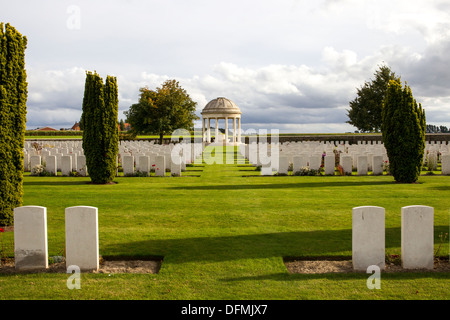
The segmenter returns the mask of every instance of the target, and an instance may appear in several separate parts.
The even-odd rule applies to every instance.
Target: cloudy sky
[[[86,71],[97,71],[104,79],[108,75],[117,76],[119,91],[119,118],[125,119],[123,112],[139,99],[139,88],[147,86],[153,90],[169,79],[177,79],[197,104],[198,116],[208,101],[221,96],[231,99],[241,108],[243,129],[278,129],[282,132],[314,133],[327,132],[348,132],[357,129],[346,124],[348,103],[355,98],[357,88],[370,79],[381,64],[386,64],[410,86],[416,99],[426,109],[427,123],[450,126],[450,0],[422,0],[276,0],[150,0],[68,1],[64,0],[32,1],[18,0],[12,1],[0,0],[0,21],[11,24],[27,37],[26,64],[29,85],[27,129],[49,126],[59,129],[69,127],[80,119]]]

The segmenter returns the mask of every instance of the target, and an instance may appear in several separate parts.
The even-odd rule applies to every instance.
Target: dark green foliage
[[[390,79],[391,80],[400,81],[400,78],[395,75],[388,66],[381,66],[375,74],[375,79],[365,83],[360,89],[357,89],[357,96],[354,100],[349,102],[350,109],[347,110],[349,119],[348,123],[356,127],[360,132],[379,132],[382,124],[382,117],[381,115],[383,102]]]
[[[156,134],[160,135],[160,143],[162,143],[163,135],[170,134],[177,129],[193,130],[193,121],[199,118],[195,114],[196,104],[176,80],[167,80],[162,86],[154,91],[147,88],[140,88],[140,98],[138,103],[132,105],[128,111],[124,112],[127,118],[127,122],[131,125],[134,134]]]
[[[426,129],[426,133],[450,133],[450,131],[448,127],[440,125],[441,126],[431,125],[427,124]]]
[[[107,76],[105,85],[103,81],[97,73],[86,72],[85,90],[83,102],[83,111],[81,121],[83,128],[83,147],[85,154],[88,173],[93,183],[104,184],[111,182],[114,178],[116,173],[116,160],[118,152],[119,135],[117,123],[118,123],[118,94],[117,81],[115,77]]]
[[[82,131],[48,131],[32,130],[28,130],[25,132],[25,136],[80,136],[83,134]]]
[[[24,156],[23,152],[25,135],[27,90],[25,63],[25,51],[27,44],[27,39],[18,32],[15,28],[8,24],[0,23],[0,225],[9,225],[13,224],[13,209],[22,205],[23,189],[23,164]]]
[[[382,132],[384,142],[389,160],[389,169],[394,178],[398,182],[411,183],[416,182],[420,174],[423,160],[425,145],[425,136],[426,124],[425,113],[420,104],[418,105],[412,94],[411,89],[406,84],[403,89],[401,83],[394,81],[390,81],[384,102],[382,115],[383,119]]]

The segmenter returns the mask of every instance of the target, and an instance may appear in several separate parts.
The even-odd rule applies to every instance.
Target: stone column
[[[241,119],[239,116],[238,121],[238,142],[241,143]]]
[[[202,142],[205,142],[206,141],[205,136],[205,118],[202,118]]]
[[[236,140],[236,117],[233,117],[233,144],[235,144]]]
[[[225,117],[225,141],[228,142],[228,117]]]
[[[207,118],[207,142],[210,143],[211,141],[211,137],[210,122],[210,118]]]
[[[218,122],[219,120],[216,116],[215,121],[215,142],[219,141],[218,140],[219,132],[219,124]]]

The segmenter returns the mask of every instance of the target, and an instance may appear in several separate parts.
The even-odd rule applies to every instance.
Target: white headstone
[[[156,156],[155,159],[155,176],[165,176],[165,157],[163,156]]]
[[[122,162],[123,174],[124,176],[133,175],[134,175],[134,157],[129,155],[124,155],[122,158]]]
[[[33,168],[35,168],[37,166],[41,165],[41,156],[37,155],[35,155],[30,157],[30,171],[33,172]]]
[[[307,167],[307,163],[308,159],[306,156],[294,156],[293,159],[293,173],[300,171],[301,168],[303,167]]]
[[[334,175],[335,173],[335,157],[333,153],[329,154],[331,155],[326,155],[324,158],[324,171],[325,175]]]
[[[370,265],[377,265],[382,271],[385,267],[385,209],[381,207],[371,206],[353,207],[352,218],[352,258],[353,268],[356,270],[365,271]]]
[[[45,207],[35,206],[22,206],[14,209],[14,229],[15,263],[15,268],[19,270],[25,270],[42,269],[48,267],[48,256],[47,233],[47,216]]]
[[[444,154],[446,155],[442,155],[441,160],[442,175],[449,175],[450,173],[450,154]]]
[[[434,265],[433,255],[434,245],[434,211],[433,207],[424,206],[415,206],[409,206],[401,208],[401,256],[403,269],[433,269]]]
[[[56,156],[52,155],[50,155],[46,157],[46,171],[50,173],[51,175],[56,176],[57,174],[57,169]]]
[[[319,169],[321,165],[321,156],[317,155],[311,155],[309,158],[308,162],[309,164],[309,169],[312,170],[319,170]]]
[[[289,161],[287,156],[280,156],[279,159],[279,165],[278,172],[279,174],[283,174],[287,175],[288,173],[289,165]]]
[[[357,159],[357,174],[360,175],[367,175],[368,169],[367,156],[358,156]]]
[[[150,157],[148,156],[141,155],[140,157],[139,155],[139,160],[137,166],[137,171],[138,171],[146,175],[148,175],[150,171]]]
[[[24,171],[30,171],[30,156],[29,154],[25,152],[24,155]]]
[[[66,248],[66,266],[74,265],[85,271],[99,270],[99,249],[98,226],[98,209],[94,207],[84,206],[77,206],[75,207],[70,207],[65,209],[65,226]]]
[[[62,176],[70,176],[70,175],[72,171],[72,157],[69,155],[65,155],[61,157],[61,172]]]
[[[346,174],[351,174],[352,172],[352,164],[353,166],[352,156],[348,155],[341,155],[340,159],[340,163],[343,169],[345,175]]]
[[[71,163],[72,161],[72,171],[77,171],[77,154],[73,153],[68,154],[72,157]]]
[[[383,156],[379,155],[373,155],[372,160],[372,174],[375,175],[382,175],[383,173],[383,164],[384,164],[383,160]]]
[[[171,176],[181,176],[181,172],[182,168],[181,162],[180,164],[174,163],[176,162],[171,162],[171,169],[170,167]]]
[[[87,174],[86,159],[84,155],[78,155],[77,158],[77,169],[76,171],[82,176],[87,176]]]

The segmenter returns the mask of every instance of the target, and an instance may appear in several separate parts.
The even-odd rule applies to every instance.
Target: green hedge
[[[32,130],[28,130],[25,132],[25,136],[82,136],[84,132],[80,131],[48,131]]]

